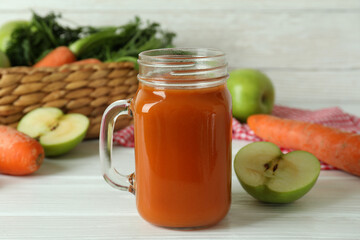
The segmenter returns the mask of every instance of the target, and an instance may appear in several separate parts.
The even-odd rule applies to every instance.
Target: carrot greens
[[[42,58],[53,49],[59,46],[65,46],[81,38],[81,36],[90,34],[98,31],[99,30],[91,27],[82,27],[72,28],[61,25],[58,20],[62,16],[59,14],[51,13],[43,17],[40,16],[33,12],[32,18],[28,25],[22,25],[17,27],[12,33],[9,41],[7,44],[5,53],[9,58],[12,66],[30,66],[34,64]]]
[[[176,35],[172,32],[161,30],[159,23],[147,21],[144,25],[139,16],[125,24],[117,26],[99,27],[82,26],[72,27],[66,26],[60,23],[61,14],[50,13],[43,17],[33,12],[33,16],[29,24],[23,25],[19,25],[11,34],[10,40],[7,44],[5,53],[9,58],[12,66],[32,66],[54,49],[60,46],[67,46],[75,55],[78,60],[91,58],[95,58],[103,62],[114,61],[121,61],[130,57],[136,57],[141,51],[159,48],[173,47],[172,41]]]

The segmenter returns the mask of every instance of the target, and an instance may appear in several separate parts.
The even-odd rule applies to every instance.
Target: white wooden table
[[[67,155],[58,159],[47,159],[38,172],[31,176],[19,177],[0,175],[0,239],[8,240],[15,239],[98,239],[102,240],[111,239],[266,239],[360,239],[360,178],[338,171],[322,171],[316,185],[307,195],[292,204],[282,205],[263,204],[255,200],[244,191],[233,174],[232,205],[227,217],[217,225],[207,229],[192,231],[181,231],[166,229],[154,226],[143,220],[137,213],[134,196],[129,193],[120,191],[112,188],[102,179],[98,154],[98,140],[82,142],[77,148]],[[122,160],[119,167],[131,173],[134,164],[132,148],[115,147],[114,157]],[[247,141],[233,141],[233,156]]]
[[[32,9],[44,15],[52,10],[63,13],[65,22],[96,26],[103,25],[124,24],[138,14],[142,19],[160,22],[164,28],[174,31],[178,34],[174,44],[179,47],[207,47],[218,48],[226,52],[230,68],[256,68],[264,71],[273,80],[276,90],[276,104],[313,109],[335,106],[339,106],[347,112],[360,116],[360,0],[322,0],[300,1],[274,0],[270,1],[228,0],[217,1],[197,0],[168,1],[164,0],[149,1],[145,0],[124,1],[112,0],[64,0],[60,1],[20,0],[4,1],[0,2],[0,24],[15,19],[29,19]],[[315,187],[304,197],[295,203],[286,205],[264,205],[251,198],[241,187],[234,174],[231,210],[224,220],[212,228],[195,231],[176,231],[152,226],[140,218],[136,211],[134,195],[114,189],[107,185],[101,176],[97,141],[88,141],[81,144],[68,155],[58,159],[47,160],[35,175],[24,177],[0,176],[0,239],[98,239],[102,240],[139,238],[148,239],[268,239],[360,239],[360,178],[338,171],[323,171]],[[117,147],[114,154],[123,160],[120,164],[130,173],[133,166],[133,149]],[[247,142],[233,141],[233,155]]]

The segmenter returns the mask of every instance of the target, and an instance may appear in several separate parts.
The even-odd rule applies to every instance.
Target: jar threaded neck
[[[147,85],[151,85],[163,87],[209,87],[224,84],[228,78],[226,57],[224,53],[216,49],[194,48],[168,48],[166,49],[158,49],[146,51],[139,54],[139,73],[138,77],[139,81]]]

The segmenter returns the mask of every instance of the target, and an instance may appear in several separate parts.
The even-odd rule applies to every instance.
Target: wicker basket
[[[115,100],[130,98],[134,95],[138,87],[137,72],[134,68],[133,63],[125,62],[120,63],[109,63],[78,65],[73,64],[65,65],[61,67],[35,68],[29,67],[16,67],[0,69],[0,124],[15,127],[24,114],[34,109],[42,106],[57,107],[61,109],[66,113],[81,113],[89,117],[90,121],[90,126],[86,138],[97,138],[99,135],[100,124],[102,115],[106,107]],[[123,128],[131,123],[131,118],[120,118],[116,124],[115,130]]]

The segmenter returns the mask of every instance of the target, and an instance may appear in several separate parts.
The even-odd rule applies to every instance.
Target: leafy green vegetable
[[[60,25],[57,21],[62,15],[51,13],[43,17],[42,17],[33,12],[32,18],[28,25],[23,25],[18,27],[12,32],[11,37],[6,48],[6,53],[10,60],[12,66],[26,65],[31,66],[43,57],[49,51],[59,46],[66,46],[84,36],[98,31],[98,29],[89,27],[83,27],[71,28]]]
[[[28,21],[22,20],[15,20],[7,22],[5,24],[1,25],[0,30],[0,50],[4,52],[5,51],[8,44],[9,39],[10,40],[12,32],[18,27],[21,25],[27,25],[28,23]]]
[[[75,53],[79,59],[83,59],[95,57],[102,61],[118,61],[124,57],[137,57],[140,52],[151,49],[173,47],[172,41],[175,36],[175,34],[171,32],[162,31],[158,23],[147,22],[147,26],[143,27],[140,18],[136,17],[134,21],[131,21],[125,25],[115,28],[111,28],[101,31],[79,40],[70,45],[70,49]]]
[[[6,48],[6,53],[10,60],[12,66],[20,66],[18,65],[30,66],[37,62],[53,49],[59,46],[69,46],[70,50],[77,56],[77,59],[96,58],[102,61],[122,61],[128,57],[137,57],[140,52],[151,49],[173,47],[172,41],[175,36],[174,33],[161,30],[158,23],[147,22],[144,28],[139,16],[132,21],[121,26],[103,27],[80,27],[72,28],[61,25],[58,21],[61,16],[60,14],[51,13],[42,17],[33,12],[32,18],[28,25],[23,25],[16,28],[12,33]]]
[[[173,47],[172,40],[176,35],[172,32],[162,31],[159,24],[155,23],[147,22],[147,26],[143,29],[139,29],[127,43],[116,52],[115,52],[108,57],[108,60],[116,61],[116,59],[121,57],[128,56],[137,57],[140,52],[153,49]]]
[[[117,28],[115,27],[111,27],[113,28],[108,28],[85,37],[76,41],[69,46],[69,49],[77,56],[84,56],[89,55],[88,51],[92,51],[97,48],[98,48],[102,45],[101,44],[110,42],[112,39],[116,37],[116,32]],[[94,55],[98,55],[98,53],[94,54],[95,53],[91,53]]]

